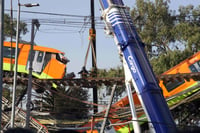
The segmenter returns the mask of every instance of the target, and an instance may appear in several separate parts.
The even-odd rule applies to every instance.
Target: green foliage
[[[179,23],[176,24],[173,30],[173,33],[177,41],[179,41],[186,44],[186,48],[190,49],[191,50],[196,51],[200,50],[200,26],[199,22],[200,16],[199,17],[200,11],[200,6],[194,8],[194,6],[190,5],[186,6],[182,6],[179,8],[180,16],[178,17]]]
[[[69,120],[75,119],[79,119],[87,116],[90,108],[89,107],[86,103],[81,102],[83,101],[87,101],[88,97],[88,91],[82,88],[78,87],[71,87],[67,88],[59,87],[57,89],[51,92],[47,91],[44,92],[42,99],[38,100],[35,101],[35,104],[39,107],[42,103],[42,111],[47,111],[51,112],[51,115],[58,119],[71,119]]]
[[[170,42],[174,42],[174,38],[171,34],[173,26],[173,22],[171,17],[169,13],[169,9],[168,4],[166,1],[162,0],[155,0],[155,2],[143,0],[137,0],[136,3],[137,1],[136,7],[134,7],[131,13],[133,20],[140,35],[143,41],[146,45],[147,51],[149,55],[159,54],[165,52],[170,49],[169,48],[169,44]]]
[[[98,69],[97,74],[98,77],[107,78],[122,77],[126,76],[124,75],[124,71],[123,67],[121,67],[117,66],[119,67],[108,69],[110,70],[102,69]],[[121,97],[120,96],[125,90],[125,84],[123,85],[118,85],[115,91],[114,97],[117,99],[117,97]],[[108,91],[109,92],[106,92],[110,94],[112,90],[112,86],[108,86],[109,85],[105,86],[101,86],[97,89],[101,89],[106,87]]]
[[[112,68],[108,70],[104,69],[98,69],[97,73],[98,77],[123,77],[124,75],[124,71],[122,67],[118,67],[116,68]]]
[[[16,32],[17,28],[16,29],[17,21],[15,20],[14,19],[11,23],[11,18],[8,14],[4,14],[4,34],[5,38],[10,37],[11,35],[15,37],[16,36]],[[19,27],[19,35],[23,34],[23,35],[27,33],[28,32],[27,25],[26,23],[22,22],[20,22]]]
[[[148,0],[137,0],[136,5],[131,12],[132,18],[135,24],[135,26],[140,35],[142,40],[146,45],[147,53],[151,60],[151,63],[156,74],[160,74],[166,71],[179,63],[183,60],[190,56],[195,52],[200,51],[200,26],[199,22],[200,18],[200,5],[195,8],[191,5],[185,6],[180,6],[177,14],[173,14],[169,9],[168,3],[171,1],[157,0],[152,1]]]
[[[78,118],[84,118],[82,117],[87,116],[89,110],[89,106],[86,104],[81,102],[83,101],[87,101],[88,96],[87,92],[88,91],[84,89],[79,87],[70,87],[72,88],[68,88],[65,92],[63,89],[60,93],[67,95],[67,97],[61,97],[60,95],[56,95],[54,103],[55,103],[55,110],[58,113],[57,116],[61,116],[59,115],[64,114],[66,117],[71,118],[77,119]],[[80,100],[78,101],[73,99],[71,98],[76,98]]]
[[[165,53],[170,52],[174,50],[174,48],[184,50],[185,48],[196,52],[200,49],[200,26],[199,22],[200,16],[199,17],[200,11],[200,5],[195,8],[191,5],[185,6],[180,6],[177,15],[173,14],[171,10],[169,10],[168,1],[160,0],[156,0],[153,2],[149,0],[137,0],[136,5],[131,12],[132,18],[135,24],[136,28],[140,35],[143,41],[146,45],[147,54],[151,57],[162,55],[163,57],[163,53]]]
[[[151,61],[152,66],[155,73],[156,74],[158,75],[168,70],[172,67],[178,64],[182,61],[189,57],[189,56],[193,55],[193,52],[187,49],[183,51],[181,51],[177,50],[169,52],[170,53],[164,54],[163,54],[158,57],[153,58]]]
[[[160,54],[160,56],[152,58],[150,61],[150,62],[155,73],[156,74],[158,75],[168,70],[178,64],[182,61],[194,54],[194,52],[189,49],[185,49],[184,51],[177,50],[171,51],[167,53],[164,53]],[[104,69],[98,69],[98,77],[116,77],[124,77],[124,72],[123,67],[119,67],[115,68],[112,68],[108,70]],[[122,90],[123,88],[123,87],[121,88]],[[121,91],[120,89],[118,90]]]

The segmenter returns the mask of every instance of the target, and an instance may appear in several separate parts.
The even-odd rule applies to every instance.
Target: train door
[[[46,52],[40,51],[33,51],[33,59],[32,68],[34,72],[41,73],[42,71],[45,58],[45,56]],[[27,65],[27,68],[29,68],[29,64],[30,58]]]

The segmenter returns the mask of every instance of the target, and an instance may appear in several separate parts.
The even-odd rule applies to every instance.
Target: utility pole
[[[38,20],[36,19],[32,19],[31,35],[30,51],[29,62],[29,73],[28,86],[27,93],[27,97],[26,112],[27,110],[26,115],[26,128],[29,128],[30,118],[30,108],[31,100],[32,84],[32,71],[33,57],[33,53],[34,37],[35,37],[34,32],[35,34],[34,29],[35,24],[37,28],[38,29],[40,25]]]
[[[91,0],[91,26],[90,31],[89,35],[90,33],[90,39],[92,40],[90,40],[92,44],[91,46],[92,54],[92,76],[95,77],[97,76],[97,70],[96,55],[96,36],[95,21],[95,17],[94,4],[94,0]],[[97,104],[98,104],[98,100],[97,87],[98,86],[94,85],[93,90],[93,102]],[[98,111],[98,106],[94,106],[94,113],[97,113]]]
[[[18,61],[18,56],[17,58],[18,54],[18,50],[19,38],[19,30],[20,14],[20,5],[19,0],[18,1],[18,7],[17,20],[16,39],[15,53],[15,57],[14,72],[14,76],[13,87],[12,92],[13,90],[12,95],[12,103],[11,118],[11,128],[15,127],[14,126],[15,116],[15,102],[16,92],[17,78],[18,64],[17,65]]]
[[[0,18],[0,34],[1,32],[0,37],[0,125],[3,125],[2,124],[1,120],[2,116],[1,113],[2,115],[2,95],[3,85],[2,87],[3,83],[3,47],[4,33],[3,35],[4,31],[4,0],[0,0],[0,13],[1,11],[0,15],[1,13]],[[0,130],[1,130],[1,126],[0,126]]]

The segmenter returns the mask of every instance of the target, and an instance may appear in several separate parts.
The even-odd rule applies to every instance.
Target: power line
[[[26,11],[20,11],[23,13],[33,14],[48,15],[52,16],[67,17],[71,17],[68,19],[73,20],[72,22],[75,20],[82,20],[86,21],[88,19],[92,19],[91,18],[90,16],[77,15],[65,14],[52,13],[48,12],[40,12]],[[104,23],[102,22],[100,17],[95,17],[95,21],[96,21],[98,25],[99,23],[102,24]],[[39,20],[45,20],[49,21],[52,20],[53,22],[58,21],[59,18],[54,18],[54,20],[52,19],[42,19],[42,18]],[[9,9],[5,9],[5,11],[10,11]],[[16,10],[12,10],[15,12],[16,12]],[[31,18],[32,19],[27,19],[29,20],[33,19]],[[87,21],[89,22],[90,22],[89,20]],[[66,18],[65,20],[67,20]]]
[[[91,17],[89,16],[78,15],[64,14],[55,13],[45,12],[41,12],[27,11],[21,11],[21,13],[35,14],[46,15],[57,16],[61,16],[65,17],[63,16],[67,17],[65,16],[70,17],[83,17],[81,18],[87,17]],[[10,9],[5,9],[5,11],[10,11]],[[13,12],[17,12],[17,10],[13,10]]]
[[[59,33],[58,32],[66,33],[70,32],[68,33],[74,32],[74,33],[76,32],[81,33],[85,31],[85,30],[90,28],[89,24],[91,23],[87,21],[79,21],[68,19],[70,20],[62,19],[63,18],[55,19],[56,18],[52,19],[47,18],[47,19],[42,18],[41,20],[39,19],[41,25],[51,27],[55,27],[54,28],[50,30],[55,33],[55,32]],[[96,29],[104,30],[104,26],[102,22],[97,22],[96,25]],[[28,19],[24,20],[23,18],[22,21],[29,25],[30,25],[30,20]],[[42,26],[41,26],[40,31],[45,32],[45,29],[42,29]],[[50,31],[49,27],[47,32],[46,30],[47,34],[49,30]],[[59,28],[60,26],[60,29],[57,29]],[[55,28],[56,26],[57,28]]]
[[[77,33],[75,32],[81,33],[85,31],[85,30],[90,28],[89,24],[91,24],[91,17],[86,15],[81,15],[63,14],[57,13],[45,12],[41,12],[25,11],[21,11],[21,13],[32,14],[42,15],[49,16],[54,16],[54,18],[47,18],[41,17],[43,18],[37,18],[40,22],[40,24],[44,26],[55,27],[62,27],[62,29],[52,29],[52,32],[50,33]],[[95,20],[97,29],[104,29],[104,24],[101,20],[100,17],[96,17]],[[28,25],[32,24],[31,23],[32,18],[21,18],[21,21],[27,24]],[[49,33],[48,31],[42,30],[42,26],[40,29],[41,32],[45,33]],[[5,9],[5,11],[10,12],[10,9]],[[12,10],[15,12],[17,12],[17,10]],[[64,27],[65,31],[62,30]],[[67,29],[71,29],[69,30],[67,32]],[[78,29],[79,30],[74,30],[74,29]],[[73,27],[73,31],[71,30]],[[60,18],[57,18],[58,17]]]

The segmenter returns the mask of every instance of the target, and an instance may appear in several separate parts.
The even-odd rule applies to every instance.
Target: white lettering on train
[[[130,69],[131,69],[133,73],[136,73],[136,69],[133,61],[133,57],[132,56],[128,56],[128,60],[131,67]]]

